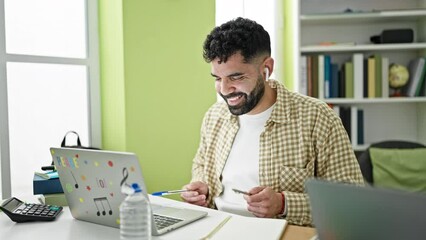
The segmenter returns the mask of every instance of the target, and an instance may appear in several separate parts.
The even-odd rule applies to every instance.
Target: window
[[[1,198],[6,198],[12,195],[31,195],[34,171],[41,171],[40,167],[52,163],[49,147],[58,147],[67,131],[73,130],[79,133],[83,145],[100,146],[100,102],[99,91],[97,17],[97,1],[77,0],[0,0],[3,16],[0,21],[0,128]]]
[[[281,68],[278,62],[282,62],[281,58],[282,54],[279,53],[279,47],[280,39],[277,33],[281,27],[280,22],[282,22],[280,12],[281,7],[279,5],[280,1],[276,0],[267,1],[251,0],[235,0],[231,1],[227,0],[216,0],[216,27],[230,20],[240,17],[248,18],[255,21],[263,26],[265,30],[269,33],[271,42],[271,55],[275,60],[274,72],[269,76],[273,79],[281,79]],[[217,101],[223,101],[223,98],[217,93]]]
[[[272,56],[276,61],[280,56],[278,53],[277,46],[279,38],[278,39],[277,33],[280,26],[279,22],[281,22],[280,17],[279,5],[279,1],[275,0],[270,1],[248,0],[235,0],[231,1],[227,0],[216,0],[216,25],[220,25],[232,19],[239,17],[244,17],[253,20],[262,25],[269,34],[270,35]],[[275,79],[275,72],[270,76]],[[278,64],[276,64],[275,66],[277,71]]]

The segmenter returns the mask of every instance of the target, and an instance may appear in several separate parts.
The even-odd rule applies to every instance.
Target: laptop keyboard
[[[184,220],[170,217],[162,216],[154,214],[154,220],[156,224],[158,230],[160,230],[164,228],[172,225],[179,222],[183,221]]]

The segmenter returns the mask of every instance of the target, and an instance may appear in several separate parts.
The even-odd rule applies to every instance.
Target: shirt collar
[[[285,88],[283,84],[277,81],[273,80],[269,80],[270,83],[269,83],[272,88],[276,89],[277,93],[277,97],[273,111],[272,111],[270,119],[267,121],[269,122],[284,123],[289,121],[290,119],[291,105],[290,92]]]

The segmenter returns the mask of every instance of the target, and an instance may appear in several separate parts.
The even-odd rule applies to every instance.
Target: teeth
[[[234,97],[228,98],[229,100],[234,101],[240,98],[241,98],[241,96],[238,96]]]

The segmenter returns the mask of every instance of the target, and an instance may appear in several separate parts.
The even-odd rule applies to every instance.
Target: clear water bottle
[[[137,183],[132,184],[133,192],[127,196],[120,206],[120,239],[130,239],[147,240],[151,239],[151,209],[148,201],[142,193],[142,191]]]

